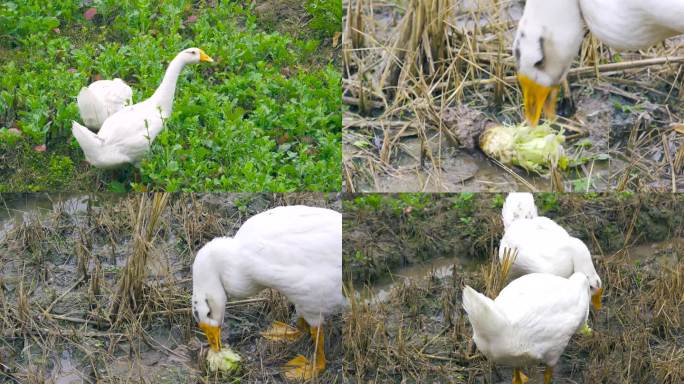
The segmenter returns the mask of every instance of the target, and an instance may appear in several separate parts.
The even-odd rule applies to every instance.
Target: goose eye
[[[545,53],[545,49],[544,44],[545,46],[544,38],[542,37],[540,37],[539,42],[540,47],[540,51],[542,55],[542,58],[534,64],[534,67],[541,69],[542,66],[543,68],[545,56],[544,51]]]
[[[208,299],[205,299],[205,301],[207,305],[207,307],[209,307],[210,308],[207,314],[207,317],[210,318],[211,318],[211,308],[209,304]]]

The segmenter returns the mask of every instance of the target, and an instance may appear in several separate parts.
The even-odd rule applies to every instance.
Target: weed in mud
[[[563,129],[572,169],[552,177],[540,177],[486,158],[482,153],[473,150],[486,123],[508,124],[523,121],[521,93],[516,84],[515,59],[511,48],[518,20],[524,4],[519,2],[503,3],[480,1],[416,1],[380,3],[363,0],[348,0],[343,5],[343,103],[348,106],[343,118],[344,172],[345,190],[352,192],[375,191],[451,191],[551,190],[584,192],[610,189],[672,191],[683,190],[682,166],[684,159],[682,140],[670,127],[681,122],[682,108],[676,96],[682,94],[681,72],[682,50],[681,38],[674,38],[644,51],[617,55],[588,34],[568,77],[570,86],[564,88],[554,129]]]
[[[494,300],[510,280],[509,278],[511,269],[518,254],[518,249],[505,248],[504,251],[503,257],[500,261],[498,257],[498,252],[494,252],[491,258],[491,262],[482,266],[481,271],[485,284],[485,295]]]
[[[120,277],[116,296],[113,299],[109,318],[118,319],[122,314],[133,313],[141,307],[141,300],[143,296],[143,285],[146,274],[147,265],[154,239],[158,235],[160,218],[168,202],[168,194],[156,193],[151,198],[144,194],[140,195],[139,200],[137,215],[131,218],[134,223],[134,238],[133,251],[129,256]]]
[[[505,196],[500,193],[496,193],[492,198],[492,202],[491,207],[495,209],[502,209],[505,201]]]
[[[428,231],[435,240],[430,245],[428,263],[434,258],[446,258],[454,263],[450,273],[431,274],[426,277],[407,277],[384,291],[389,293],[366,300],[364,294],[350,293],[351,309],[346,316],[344,339],[346,357],[345,374],[358,383],[370,380],[393,382],[498,382],[510,376],[510,369],[493,366],[478,352],[472,340],[472,331],[461,305],[462,287],[465,283],[493,298],[508,282],[506,266],[499,263],[496,248],[501,237],[500,209],[495,203],[498,195],[478,194],[474,198],[434,195],[421,215],[412,218],[416,233],[402,231],[400,221],[405,219],[394,215],[387,200],[399,198],[394,195],[383,195],[371,212],[365,200],[351,196],[345,203],[344,229],[345,281],[350,292],[366,292],[363,288],[397,271],[401,260],[410,265],[420,264],[417,247],[426,247],[415,237],[424,235],[417,231]],[[574,336],[556,369],[556,377],[582,383],[615,382],[679,383],[683,376],[682,324],[684,317],[684,269],[681,239],[684,235],[684,222],[678,215],[684,203],[681,195],[664,194],[638,194],[628,192],[616,194],[535,194],[535,201],[541,212],[587,243],[605,287],[604,309],[591,313],[589,322],[594,334]],[[461,237],[469,228],[459,220],[465,206],[472,207],[472,215],[496,229],[479,227],[469,236]],[[473,253],[478,238],[490,238],[492,242]],[[371,265],[390,265],[368,272],[361,262]],[[536,378],[542,374],[538,369],[529,373]],[[665,241],[664,245],[653,245],[658,241]]]
[[[475,383],[507,381],[512,371],[504,366],[494,367],[476,348],[472,339],[472,331],[461,305],[461,288],[465,283],[481,291],[491,288],[490,297],[495,297],[498,288],[489,274],[495,268],[490,261],[485,261],[480,268],[468,269],[457,262],[448,276],[413,277],[391,289],[385,301],[363,301],[352,294],[352,309],[346,316],[344,339],[346,358],[345,373],[356,382],[374,380],[380,382],[451,382]],[[683,377],[681,348],[684,288],[681,283],[683,255],[680,248],[665,260],[657,261],[651,257],[638,256],[641,264],[638,268],[624,252],[630,252],[629,246],[612,255],[596,257],[599,272],[607,290],[602,311],[591,314],[589,321],[594,333],[589,336],[578,334],[572,338],[556,369],[555,380],[571,380],[578,383],[617,382],[662,383],[679,383]],[[541,369],[533,369],[528,373],[535,382],[541,378]]]
[[[331,31],[326,28],[336,16],[328,13],[336,1],[318,0],[304,3],[311,12],[298,28],[296,36],[264,31],[249,4],[237,2],[207,2],[200,5],[188,0],[165,2],[118,2],[109,0],[85,6],[78,0],[48,4],[34,0],[0,4],[0,35],[6,37],[0,45],[0,168],[0,191],[37,190],[197,190],[285,191],[299,189],[326,191],[337,189],[340,184],[340,75],[334,68],[329,52],[319,46],[331,44]],[[134,102],[142,101],[156,89],[168,63],[178,51],[193,45],[200,46],[217,61],[212,67],[186,69],[180,77],[172,115],[138,168],[128,166],[120,176],[95,169],[84,163],[82,152],[70,134],[71,120],[79,120],[75,98],[80,88],[97,79],[122,78],[134,89]],[[94,17],[85,16],[90,7],[96,11]],[[45,144],[46,151],[35,150]],[[276,23],[288,22],[280,17]]]

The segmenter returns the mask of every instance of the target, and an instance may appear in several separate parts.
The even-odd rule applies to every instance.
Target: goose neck
[[[161,83],[151,98],[156,105],[160,108],[163,118],[167,118],[171,115],[177,80],[185,64],[180,58],[176,57],[170,63],[166,71]]]

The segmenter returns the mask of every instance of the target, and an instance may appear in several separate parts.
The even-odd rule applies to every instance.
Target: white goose
[[[100,129],[104,121],[110,116],[127,106],[132,104],[132,90],[123,80],[116,78],[112,80],[99,80],[92,83],[87,87],[82,88],[77,98],[78,105],[81,118],[87,127],[96,132]]]
[[[554,1],[542,0],[528,0],[518,26],[513,48],[518,67],[518,76],[523,93],[526,119],[533,125],[537,125],[543,107],[548,117],[553,117],[558,86],[565,77],[573,59],[577,56],[584,33],[585,22],[592,34],[604,43],[618,50],[637,49],[645,48],[670,37],[684,33],[684,0],[558,0]]]
[[[586,321],[589,309],[589,282],[585,274],[579,273],[572,274],[569,279],[548,274],[535,273],[523,276],[513,281],[504,288],[494,301],[467,286],[463,290],[463,307],[467,313],[473,329],[473,338],[478,349],[492,362],[514,367],[513,384],[521,384],[527,381],[526,377],[520,368],[541,362],[547,366],[544,376],[544,384],[552,383],[553,370],[570,339]]]
[[[142,102],[126,107],[115,113],[105,120],[97,135],[75,121],[72,125],[72,133],[80,145],[88,162],[98,168],[116,168],[129,163],[137,164],[149,149],[151,143],[163,127],[163,120],[171,115],[177,79],[185,65],[203,62],[214,62],[211,58],[199,48],[189,48],[179,53],[171,62],[168,67],[161,83],[153,95]]]
[[[284,366],[286,377],[293,379],[309,379],[325,369],[324,339],[322,325],[325,317],[339,310],[346,302],[342,293],[342,218],[340,213],[333,210],[303,206],[287,206],[269,210],[254,216],[245,222],[234,236],[213,239],[198,252],[193,265],[193,315],[206,335],[212,348],[217,352],[221,347],[220,327],[223,321],[227,295],[236,298],[242,298],[254,295],[263,289],[272,288],[281,292],[294,304],[299,317],[298,330],[277,321],[264,335],[273,340],[290,340],[300,336],[302,331],[309,331],[317,349],[313,363],[300,354]]]
[[[526,198],[520,194],[510,194],[507,198],[502,211],[504,222],[509,222],[499,246],[499,261],[503,260],[506,249],[517,250],[517,255],[511,268],[511,276],[516,277],[532,273],[546,273],[568,278],[573,274],[579,272],[587,276],[592,294],[592,305],[598,311],[601,307],[602,283],[593,264],[590,251],[584,242],[568,234],[566,230],[550,219],[542,216],[525,215],[518,210],[505,209],[510,206],[523,207],[530,210],[533,208],[536,215],[536,208],[531,194]],[[521,218],[513,218],[510,212],[514,212]]]

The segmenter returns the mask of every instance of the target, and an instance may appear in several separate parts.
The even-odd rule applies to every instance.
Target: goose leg
[[[565,79],[561,84],[562,92],[562,96],[560,99],[558,107],[558,113],[563,116],[569,117],[575,114],[576,110],[575,104],[568,81]]]
[[[514,368],[513,383],[514,384],[523,384],[527,383],[529,379],[528,378],[522,371],[522,369],[518,368]]]
[[[308,328],[303,328],[301,322],[303,321],[306,325],[308,327],[308,324],[300,318],[298,321],[296,329],[288,324],[278,321],[274,321],[269,329],[260,333],[265,339],[272,341],[284,341],[289,342],[298,340],[308,329]]]
[[[315,345],[315,357],[314,362],[310,362],[305,356],[299,355],[287,363],[283,368],[284,369],[286,378],[290,380],[300,380],[304,381],[309,380],[316,376],[326,368],[326,360],[324,350],[324,338],[322,325],[318,327],[310,327],[310,333]]]
[[[552,383],[553,373],[553,367],[549,366],[547,366],[544,373],[544,384],[550,384]]]

